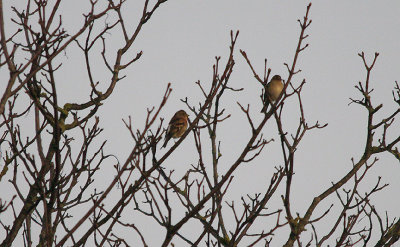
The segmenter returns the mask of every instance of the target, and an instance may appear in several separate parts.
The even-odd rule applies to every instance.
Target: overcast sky
[[[308,1],[275,1],[255,0],[249,1],[227,0],[170,0],[159,9],[144,28],[134,46],[133,55],[141,49],[144,53],[141,59],[124,72],[128,76],[118,84],[113,95],[106,101],[99,112],[104,133],[102,137],[108,140],[107,151],[117,154],[120,161],[126,160],[133,143],[121,119],[131,115],[137,128],[143,127],[146,108],[158,105],[168,83],[172,83],[173,92],[161,115],[168,120],[178,109],[187,109],[180,99],[187,97],[192,104],[197,104],[202,97],[194,82],[200,80],[205,85],[210,85],[214,56],[222,56],[222,62],[226,61],[229,49],[230,30],[240,31],[235,54],[236,62],[230,85],[237,88],[243,87],[245,91],[234,93],[229,92],[223,100],[223,107],[233,116],[221,124],[217,138],[221,141],[221,171],[227,170],[247,141],[250,131],[246,118],[237,105],[237,100],[243,105],[250,104],[254,119],[261,119],[260,85],[253,77],[249,68],[240,54],[239,49],[245,50],[258,72],[262,73],[265,57],[273,74],[280,74],[285,80],[288,74],[283,63],[291,63],[298,40],[300,30],[297,19],[303,19]],[[374,51],[380,54],[371,78],[373,87],[372,102],[376,105],[384,103],[381,116],[385,116],[396,107],[392,101],[394,82],[400,78],[400,1],[342,1],[314,1],[310,13],[312,23],[308,31],[310,37],[306,40],[310,46],[300,55],[298,67],[303,71],[295,77],[293,82],[298,84],[305,78],[307,82],[303,92],[303,99],[307,120],[311,124],[317,121],[328,124],[327,128],[309,132],[298,150],[293,189],[293,211],[303,213],[314,197],[352,168],[351,158],[358,160],[364,149],[366,118],[366,111],[357,105],[348,105],[351,97],[360,97],[353,85],[365,79],[366,73],[358,53],[364,51],[369,62],[373,60]],[[265,136],[277,140],[266,148],[257,160],[237,170],[228,200],[239,200],[243,194],[261,192],[269,181],[274,166],[283,165],[275,121],[270,121],[263,132]],[[370,173],[362,188],[367,189],[375,185],[378,176],[391,185],[371,199],[381,214],[387,209],[391,217],[399,216],[400,200],[398,194],[400,187],[400,163],[390,156],[385,154]],[[81,55],[71,48],[63,71],[59,75],[59,89],[66,93],[60,100],[69,101],[78,101],[87,95],[88,85]],[[190,134],[164,167],[176,170],[177,174],[184,174],[196,160],[193,138]],[[75,12],[78,0],[63,3],[63,13],[70,15],[65,17],[65,26],[71,28],[82,21],[81,14]],[[141,1],[130,1],[125,6],[123,13],[128,23],[136,24],[141,7]],[[289,103],[286,126],[293,132],[298,120],[293,102]],[[108,45],[117,47],[121,44],[120,37],[111,34]],[[96,72],[97,81],[109,77],[106,70],[100,69]],[[148,243],[153,247],[164,238],[161,234],[159,239],[155,237]],[[390,130],[399,135],[400,124]],[[281,204],[278,193],[273,203]],[[153,234],[150,229],[144,233],[149,237]],[[338,202],[333,196],[331,202]]]

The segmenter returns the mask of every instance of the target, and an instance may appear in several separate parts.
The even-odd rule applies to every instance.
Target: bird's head
[[[178,110],[180,111],[176,112],[176,116],[179,117],[183,117],[187,118],[188,116],[188,114],[183,110]]]
[[[271,80],[282,80],[280,75],[274,75]]]

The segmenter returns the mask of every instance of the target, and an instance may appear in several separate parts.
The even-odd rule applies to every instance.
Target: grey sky
[[[106,150],[117,155],[120,161],[125,160],[133,142],[121,119],[131,115],[136,128],[141,128],[144,124],[146,108],[158,105],[168,83],[172,83],[173,91],[162,115],[167,121],[177,109],[186,109],[180,99],[187,97],[192,104],[197,104],[201,99],[201,94],[194,82],[198,80],[208,86],[212,77],[212,67],[215,56],[221,56],[224,63],[228,54],[230,30],[240,30],[235,58],[236,62],[230,85],[236,88],[246,88],[242,92],[228,93],[223,101],[223,107],[233,116],[221,124],[218,136],[222,143],[221,175],[237,156],[237,151],[243,148],[250,133],[246,118],[237,105],[236,100],[243,105],[251,104],[251,112],[255,119],[261,120],[260,86],[253,76],[238,49],[244,49],[257,70],[261,75],[266,57],[273,74],[280,74],[284,80],[288,74],[283,64],[292,62],[300,30],[297,19],[303,19],[308,1],[170,0],[159,9],[142,31],[135,45],[135,52],[144,51],[143,58],[124,72],[128,76],[118,84],[113,95],[106,101],[99,113],[104,132],[101,138],[109,140]],[[311,125],[316,121],[329,124],[327,128],[309,132],[298,151],[293,190],[293,210],[303,213],[314,197],[347,172],[352,167],[351,158],[357,159],[363,150],[365,138],[366,112],[357,105],[348,105],[350,97],[360,97],[353,85],[365,79],[366,73],[358,53],[364,51],[371,62],[375,51],[381,53],[372,74],[373,104],[383,103],[382,117],[395,107],[392,101],[392,89],[395,81],[400,79],[400,1],[313,1],[310,14],[312,23],[308,31],[309,37],[306,41],[311,45],[301,55],[298,65],[302,72],[295,77],[294,82],[300,83],[304,77],[307,83],[303,91],[303,99],[307,120]],[[275,122],[270,121],[263,132],[267,139],[274,138],[275,142],[269,144],[257,160],[238,169],[228,199],[239,201],[242,195],[261,192],[268,183],[275,166],[283,165]],[[365,190],[375,185],[378,176],[382,176],[383,182],[391,184],[384,191],[375,195],[372,199],[382,214],[386,209],[391,217],[399,216],[400,200],[397,196],[400,186],[400,164],[393,158],[387,155],[382,157],[363,185]],[[78,101],[87,95],[89,91],[82,55],[73,50],[64,61],[66,69],[59,73],[60,88],[66,94],[61,96],[64,101]],[[164,166],[176,170],[177,175],[183,175],[196,158],[193,136],[189,135]],[[75,0],[64,5],[66,27],[81,23],[80,13],[73,13],[79,1]],[[123,10],[124,17],[134,25],[138,19],[138,10],[142,8],[141,1],[129,1]],[[298,114],[289,114],[296,109],[293,101],[288,103],[286,128],[293,132],[298,120]],[[96,73],[97,80],[107,81],[110,76],[99,58]],[[150,227],[144,235],[153,237],[149,244],[156,247],[164,237],[163,233],[156,236]],[[110,49],[117,49],[121,38],[113,35],[108,42]],[[152,227],[153,220],[134,215]],[[280,197],[276,196],[272,205],[281,205]],[[338,202],[334,196],[328,202]],[[104,182],[112,179],[104,177]],[[327,209],[321,206],[321,212]],[[178,247],[180,240],[175,240]]]

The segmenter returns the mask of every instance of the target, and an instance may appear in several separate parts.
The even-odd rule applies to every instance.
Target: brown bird
[[[171,119],[169,123],[167,131],[165,136],[165,140],[163,146],[164,149],[171,138],[175,139],[181,137],[186,130],[188,126],[188,117],[187,113],[183,110],[178,110]]]
[[[271,80],[267,85],[266,87],[266,91],[264,100],[264,105],[261,111],[261,112],[265,112],[268,106],[270,99],[273,103],[274,102],[277,100],[281,93],[284,87],[284,85],[280,76],[278,75],[274,75]]]

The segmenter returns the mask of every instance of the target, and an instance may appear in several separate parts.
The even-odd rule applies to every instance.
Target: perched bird
[[[187,113],[183,110],[178,110],[171,119],[169,123],[167,131],[165,137],[165,141],[163,147],[164,149],[171,138],[177,138],[181,137],[186,130],[188,126],[188,117]]]
[[[284,85],[280,76],[278,75],[274,75],[271,80],[267,85],[266,87],[266,91],[264,101],[264,105],[261,111],[261,112],[265,112],[271,100],[273,102],[277,100],[281,93],[284,87]]]

